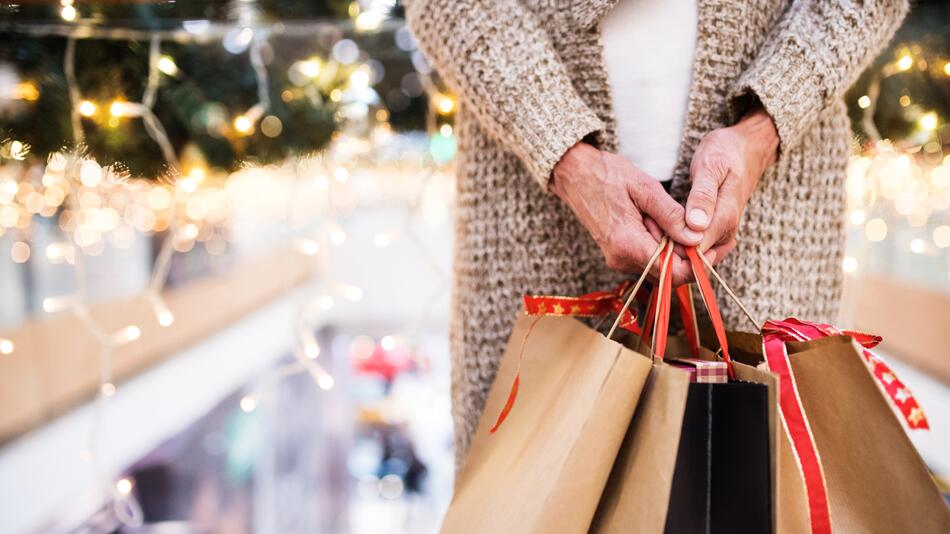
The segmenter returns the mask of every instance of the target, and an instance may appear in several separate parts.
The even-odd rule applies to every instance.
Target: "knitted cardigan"
[[[426,56],[459,97],[456,225],[451,333],[453,413],[457,461],[467,451],[524,294],[576,295],[611,287],[631,275],[609,270],[597,245],[567,207],[546,189],[554,166],[569,147],[584,138],[611,152],[617,149],[611,93],[603,61],[599,22],[617,0],[408,0],[407,21]],[[907,0],[698,0],[698,34],[688,109],[671,193],[682,202],[689,189],[689,163],[694,150],[707,131],[733,124],[756,98],[773,118],[780,138],[779,159],[763,176],[744,213],[736,248],[717,269],[756,316],[766,318],[800,317],[825,322],[835,321],[841,292],[845,202],[844,179],[850,148],[850,127],[841,95],[892,36],[907,10]],[[728,328],[748,328],[734,304],[720,298]]]

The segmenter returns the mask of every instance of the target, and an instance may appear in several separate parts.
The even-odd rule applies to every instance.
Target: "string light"
[[[897,68],[901,71],[906,71],[910,69],[913,65],[913,58],[910,54],[905,54],[900,57],[897,62]]]
[[[0,354],[5,355],[9,355],[13,353],[15,349],[15,344],[10,339],[0,337]]]
[[[938,118],[936,112],[929,112],[922,115],[919,120],[919,124],[921,128],[928,131],[932,131],[936,129],[938,124]]]
[[[163,73],[170,76],[177,76],[179,71],[177,65],[172,57],[167,55],[163,55],[159,58],[157,68]]]
[[[858,100],[858,105],[861,109],[865,109],[869,107],[871,104],[871,100],[869,96],[865,95],[862,95]]]
[[[242,411],[249,413],[256,409],[257,403],[256,399],[252,396],[248,395],[241,398],[239,405]]]

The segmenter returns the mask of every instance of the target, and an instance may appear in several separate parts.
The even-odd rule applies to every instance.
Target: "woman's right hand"
[[[569,149],[554,168],[550,189],[568,205],[602,250],[608,267],[625,272],[636,273],[642,270],[659,245],[658,236],[651,234],[649,226],[656,225],[676,242],[685,246],[698,245],[704,236],[686,225],[683,207],[670,196],[656,179],[646,174],[620,155],[600,150],[581,141]],[[692,274],[688,262],[675,254],[671,261],[674,285],[685,283],[691,279]]]

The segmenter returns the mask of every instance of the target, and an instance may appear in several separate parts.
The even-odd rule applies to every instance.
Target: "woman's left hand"
[[[686,222],[689,227],[704,234],[700,247],[715,264],[721,261],[735,246],[737,233],[743,212],[762,174],[776,160],[779,139],[774,123],[763,107],[757,106],[742,117],[736,125],[711,131],[703,139],[693,156],[690,169],[692,186],[686,205]]]

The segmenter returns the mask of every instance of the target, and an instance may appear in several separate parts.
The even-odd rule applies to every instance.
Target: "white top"
[[[616,115],[620,154],[644,171],[660,180],[669,180],[675,167],[686,114],[696,41],[698,18],[696,0],[618,0],[617,4],[604,18],[601,24],[606,66]]]

